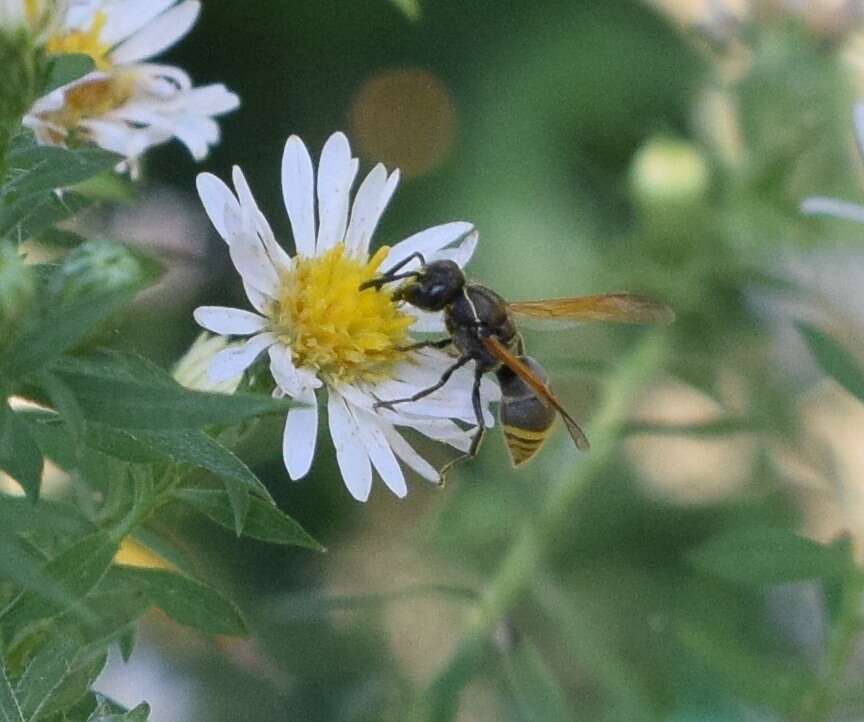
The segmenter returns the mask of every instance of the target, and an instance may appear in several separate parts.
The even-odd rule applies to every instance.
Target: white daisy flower
[[[400,174],[379,164],[361,182],[351,203],[351,188],[359,167],[344,134],[336,133],[324,144],[316,179],[310,154],[299,138],[293,135],[286,143],[282,165],[283,198],[293,232],[296,255],[292,257],[278,244],[239,167],[233,171],[234,192],[211,173],[198,176],[197,188],[210,220],[229,247],[231,258],[243,281],[250,302],[257,312],[221,307],[199,307],[194,318],[204,328],[218,334],[250,337],[242,346],[216,354],[209,368],[211,378],[216,381],[238,375],[266,351],[278,396],[289,396],[303,403],[289,412],[284,430],[283,457],[290,477],[297,480],[308,473],[315,453],[318,422],[317,392],[326,394],[329,426],[343,480],[353,497],[364,502],[369,496],[374,470],[398,498],[408,493],[402,463],[430,481],[439,482],[439,472],[408,444],[396,427],[407,427],[464,451],[470,445],[471,431],[454,422],[476,423],[471,401],[473,369],[462,367],[442,389],[417,402],[390,409],[374,408],[377,401],[410,396],[434,384],[455,359],[432,348],[410,351],[404,348],[414,342],[408,331],[443,332],[443,317],[393,303],[390,290],[360,289],[361,284],[418,252],[428,261],[447,258],[463,266],[470,258],[479,239],[473,225],[463,222],[446,223],[420,232],[390,248],[382,247],[370,256],[370,239],[397,185]],[[499,391],[492,382],[484,382],[481,393],[486,424],[494,423],[488,405]],[[413,259],[405,270],[418,266]]]
[[[801,205],[801,211],[808,215],[825,215],[837,218],[864,223],[864,206],[828,197],[814,196],[805,199]],[[853,109],[853,119],[855,135],[859,155],[864,161],[864,104],[858,102]]]
[[[55,90],[36,102],[24,122],[43,144],[63,145],[72,140],[88,141],[128,158],[134,168],[136,159],[148,149],[177,137],[199,161],[219,139],[219,128],[214,118],[239,106],[239,98],[220,84],[194,88],[188,75],[181,68],[145,62],[174,44],[190,31],[200,12],[201,4],[196,0],[80,0],[69,5],[44,43],[49,54],[84,53],[93,59],[96,69],[82,78]]]

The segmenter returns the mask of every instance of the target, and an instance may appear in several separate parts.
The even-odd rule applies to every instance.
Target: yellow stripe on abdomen
[[[514,467],[519,466],[534,456],[549,436],[550,429],[539,431],[524,429],[508,425],[501,425]]]

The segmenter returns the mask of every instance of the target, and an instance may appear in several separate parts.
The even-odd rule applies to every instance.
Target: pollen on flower
[[[57,129],[52,134],[52,141],[62,143],[65,137],[65,131],[76,129],[82,120],[91,117],[98,117],[124,105],[132,95],[134,80],[130,74],[116,73],[109,77],[92,79],[78,83],[65,90],[63,107],[58,110],[41,114],[42,120]]]
[[[86,30],[79,30],[51,36],[46,43],[46,51],[52,54],[78,53],[90,56],[98,70],[106,70],[110,68],[111,64],[107,56],[111,49],[110,45],[101,41],[100,37],[107,20],[105,13],[100,11],[95,13],[90,28]]]
[[[280,296],[271,315],[274,327],[292,349],[294,363],[298,367],[313,368],[328,381],[356,382],[377,380],[385,376],[390,368],[405,355],[402,348],[407,342],[407,331],[415,319],[401,311],[392,301],[390,291],[359,290],[362,283],[375,277],[389,250],[383,247],[368,261],[355,258],[345,253],[344,245],[340,243],[320,256],[309,258],[298,257],[291,272],[284,276]]]

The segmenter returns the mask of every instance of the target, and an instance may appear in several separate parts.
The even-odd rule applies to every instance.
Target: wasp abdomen
[[[497,372],[502,394],[499,414],[502,428],[513,465],[518,466],[525,463],[537,453],[550,434],[557,412],[537,396],[528,385],[507,367],[503,366]],[[541,365],[531,357],[521,356],[519,358],[534,371],[537,376],[545,382],[546,374]]]

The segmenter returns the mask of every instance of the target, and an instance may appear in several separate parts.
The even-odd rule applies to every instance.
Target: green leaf
[[[54,582],[59,592],[69,600],[80,601],[95,588],[108,569],[119,546],[117,541],[105,531],[98,531],[76,542],[45,565],[41,572]],[[37,620],[53,616],[65,610],[59,605],[55,596],[50,597],[35,590],[24,590],[0,612],[0,625],[8,629],[20,629]]]
[[[34,327],[23,334],[5,360],[2,373],[9,378],[17,378],[46,366],[59,357],[68,349],[85,338],[98,324],[123,307],[141,290],[147,285],[149,279],[142,277],[135,283],[108,292],[91,295],[53,309]]]
[[[848,560],[841,549],[821,545],[785,529],[763,526],[749,526],[722,532],[690,551],[687,556],[689,562],[701,571],[717,576],[734,583],[757,587],[762,585],[812,579],[834,580],[843,577],[848,569]]]
[[[821,369],[849,392],[864,403],[864,373],[854,357],[831,337],[807,323],[799,322],[797,326],[809,348]]]
[[[0,663],[0,722],[24,722],[24,718],[19,703],[10,683],[5,667]]]
[[[211,425],[229,426],[263,414],[284,413],[293,405],[291,401],[258,394],[236,394],[232,395],[194,391],[181,386],[162,370],[156,373],[133,356],[116,354],[92,359],[63,358],[53,365],[52,369],[62,376],[75,393],[86,419],[117,428],[148,430],[158,432],[180,429],[196,429]]]
[[[245,636],[247,632],[246,624],[237,608],[216,591],[193,579],[163,570],[121,566],[112,567],[106,578],[106,583],[118,588],[135,588],[143,590],[152,604],[160,608],[167,616],[184,625],[192,627],[211,635]]]
[[[59,196],[52,192],[34,199],[26,198],[6,206],[0,203],[0,238],[7,236],[18,242],[37,236],[50,229],[56,223],[72,216],[93,204],[92,200],[74,192],[67,192]]]
[[[319,551],[326,549],[314,539],[293,519],[275,506],[253,497],[243,532],[245,536],[276,544],[295,545]],[[208,517],[225,528],[231,529],[233,520],[231,504],[225,492],[218,490],[192,489],[182,489],[174,492],[174,496]]]
[[[0,494],[0,529],[9,534],[38,531],[51,533],[64,536],[82,537],[96,530],[92,522],[75,506],[66,502],[44,499],[35,505],[23,498]]]
[[[72,707],[87,694],[91,685],[102,671],[107,657],[104,652],[96,656],[81,654],[79,640],[68,637],[55,637],[50,640],[37,654],[27,667],[16,687],[16,691],[24,719],[28,722],[34,722]]]
[[[516,641],[516,649],[507,655],[505,663],[508,681],[516,703],[520,719],[526,722],[545,722],[552,720],[559,722],[568,722],[576,719],[564,692],[534,645],[528,640]]]
[[[11,180],[6,183],[3,189],[3,199],[8,203],[21,201],[75,185],[115,166],[123,159],[119,156],[99,148],[87,147],[72,150],[54,146],[43,146],[37,145],[10,154],[8,160],[9,173]]]
[[[147,722],[150,712],[149,704],[141,703],[132,710],[127,712],[108,714],[100,714],[89,718],[86,722]]]
[[[89,55],[78,53],[70,53],[54,57],[50,62],[48,79],[42,95],[46,95],[53,90],[76,80],[93,71],[95,67],[93,60]]]
[[[67,426],[76,445],[81,441],[85,431],[85,422],[80,407],[74,394],[67,384],[57,376],[44,369],[36,378],[36,383],[44,390],[57,413]]]
[[[34,502],[38,499],[43,465],[42,453],[26,426],[15,412],[14,412],[0,399],[0,468],[8,473],[24,490],[30,500]]]

